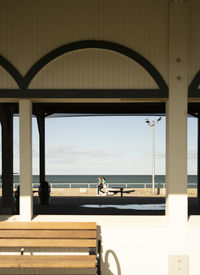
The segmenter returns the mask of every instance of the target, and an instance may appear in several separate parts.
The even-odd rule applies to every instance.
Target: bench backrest
[[[0,222],[0,247],[12,247],[27,248],[25,247],[34,248],[48,248],[46,247],[55,248],[89,248],[96,252],[97,242],[97,227],[96,223],[90,222]]]

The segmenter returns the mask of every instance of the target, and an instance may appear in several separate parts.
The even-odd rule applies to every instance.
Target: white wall
[[[192,216],[189,218],[188,229],[189,227],[188,241],[189,259],[190,275],[196,275],[200,274],[199,254],[200,242],[200,217],[198,216]]]

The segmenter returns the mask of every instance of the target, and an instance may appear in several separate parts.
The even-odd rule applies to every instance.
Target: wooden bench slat
[[[57,248],[62,247],[96,247],[97,242],[95,241],[97,240],[89,239],[0,239],[0,247],[33,247],[31,248],[39,247],[37,248],[46,247],[53,247]]]
[[[19,256],[13,255],[8,255],[4,256],[0,256],[0,267],[3,268],[95,268],[96,266],[96,256],[92,255],[81,255],[75,256],[61,255],[57,256],[39,255],[33,255],[29,256],[25,255],[21,256],[20,254]]]
[[[91,229],[96,230],[97,226],[95,222],[0,222],[0,229],[32,229],[64,229],[62,230],[69,229]]]
[[[19,230],[10,230],[0,229],[0,238],[27,238],[25,239],[32,238],[38,239],[42,238],[47,239],[53,239],[51,238],[58,239],[93,239],[91,238],[96,239],[96,231],[94,230],[36,230],[23,230],[25,229]]]
[[[42,269],[51,268],[87,268],[94,269],[95,274],[100,272],[100,267],[98,257],[100,257],[99,250],[100,246],[97,237],[97,224],[93,222],[84,223],[86,222],[17,222],[0,222],[0,246],[3,254],[3,249],[9,248],[9,252],[18,248],[19,253],[21,248],[25,248],[21,250],[23,255],[14,255],[8,254],[0,255],[0,268],[12,268],[16,269],[25,268],[44,268]],[[67,249],[69,255],[58,255],[55,248]],[[36,251],[41,250],[40,254],[31,253],[29,256],[26,252],[31,252],[31,247]],[[79,255],[79,251],[84,251],[82,250],[89,252],[89,255]],[[49,252],[51,252],[50,255],[43,255],[43,248]]]

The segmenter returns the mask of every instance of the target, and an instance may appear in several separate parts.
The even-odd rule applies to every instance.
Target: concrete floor
[[[75,196],[71,197],[57,196],[51,197],[48,205],[41,205],[37,196],[34,196],[34,214],[37,215],[45,214],[52,215],[165,215],[164,205],[165,203],[165,197],[121,197],[99,197],[95,196],[91,197],[87,196],[83,197]],[[200,206],[198,202],[197,198],[188,198],[188,215],[200,215]],[[0,199],[0,210],[1,208],[1,197]]]
[[[157,198],[133,197],[51,197],[49,205],[42,205],[38,204],[38,200],[39,199],[35,198],[34,209],[34,214],[38,215],[39,214],[57,214],[88,215],[130,215],[145,214],[153,215],[155,214],[160,215],[164,215],[164,210],[153,210],[155,204],[163,204],[165,199],[161,197]],[[143,210],[129,209],[135,206],[134,205],[138,208],[138,205],[141,205],[141,209],[143,208],[147,208],[150,210]]]

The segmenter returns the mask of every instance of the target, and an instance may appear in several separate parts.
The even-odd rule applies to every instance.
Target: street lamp
[[[145,121],[151,128],[152,126],[152,194],[155,194],[155,129],[154,129],[157,124],[158,124],[160,120],[161,122],[161,117],[159,117],[155,122],[154,120],[150,121],[149,119],[145,119]]]

